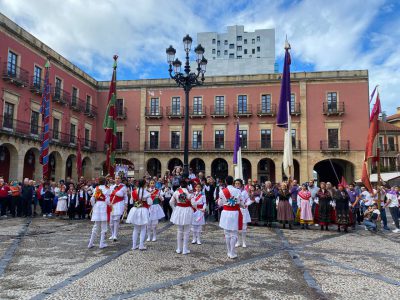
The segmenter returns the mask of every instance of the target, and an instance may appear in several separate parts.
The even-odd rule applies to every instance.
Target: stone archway
[[[295,159],[293,159],[293,164],[292,179],[294,179],[298,181],[300,180],[300,167],[299,162]],[[282,178],[287,177],[285,173],[284,174],[283,164],[282,162]]]
[[[9,143],[5,143],[0,145],[0,176],[2,176],[6,182],[13,180],[20,180],[23,178],[18,178],[18,153],[17,148],[13,145]]]
[[[348,182],[354,182],[354,165],[349,161],[341,159],[335,159],[327,159],[320,161],[314,165],[313,169],[317,174],[317,178],[318,182],[324,181],[325,182],[330,182],[335,186],[341,181],[342,175],[346,180]]]
[[[275,164],[273,160],[269,158],[263,158],[265,159],[261,159],[258,163],[257,169],[258,173],[258,180],[260,183],[264,183],[266,181],[270,181],[273,183],[277,182],[276,181],[275,172]]]
[[[198,158],[195,158],[191,160],[189,165],[191,169],[192,169],[195,174],[198,174],[200,172],[205,172],[205,163],[202,159]]]
[[[148,160],[146,166],[147,171],[152,177],[157,176],[157,177],[161,176],[161,161],[156,158],[152,158]]]
[[[211,165],[211,173],[214,179],[218,179],[224,181],[225,179],[228,175],[228,164],[226,160],[222,158],[218,158],[214,160]]]
[[[91,179],[93,176],[93,170],[92,161],[89,157],[85,157],[82,161],[82,176],[87,179]]]
[[[70,154],[67,158],[65,164],[65,179],[70,178],[77,179],[76,159],[76,155],[74,154]]]
[[[50,179],[53,181],[58,181],[61,179],[65,179],[64,174],[62,174],[62,168],[63,170],[62,162],[62,158],[61,154],[57,151],[52,151],[49,156],[49,163],[50,175]]]
[[[35,180],[39,180],[42,176],[41,177],[42,173],[40,161],[40,154],[39,149],[35,148],[30,148],[26,153],[24,157],[23,176],[23,178],[27,178]]]
[[[168,169],[171,173],[173,171],[176,166],[180,166],[183,167],[183,162],[178,158],[173,158],[169,160],[168,165]]]
[[[251,164],[249,160],[245,158],[242,158],[242,170],[243,178],[244,182],[247,182],[248,179],[252,179],[252,168]]]

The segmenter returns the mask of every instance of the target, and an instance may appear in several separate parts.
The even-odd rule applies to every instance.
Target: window
[[[220,50],[217,51],[217,56],[220,56]]]
[[[212,49],[212,54],[215,54],[216,52],[216,50],[214,49]]]
[[[59,138],[59,119],[55,118],[53,118],[53,131],[52,138],[56,140],[60,139]]]
[[[62,81],[60,78],[56,77],[55,84],[55,98],[60,99],[61,97]]]
[[[159,147],[159,132],[157,131],[150,131],[150,149],[158,149]]]
[[[224,115],[225,113],[224,106],[224,96],[216,96],[215,99],[215,109],[214,113],[217,115]]]
[[[34,66],[34,70],[33,83],[34,87],[38,89],[41,89],[41,85],[42,69],[40,67],[36,66]]]
[[[255,54],[255,49],[252,49],[252,54]]]
[[[117,149],[121,150],[123,147],[123,132],[116,132],[117,141],[116,145],[116,149]]]
[[[329,112],[333,112],[337,111],[337,93],[335,92],[328,92],[327,95],[327,104],[328,110]]]
[[[234,54],[232,53],[230,53],[229,56],[230,59],[234,59]]]
[[[85,111],[87,112],[91,112],[91,97],[92,96],[88,95],[86,97],[86,104]]]
[[[257,46],[257,52],[260,52],[260,48],[261,47]]]
[[[261,113],[271,113],[271,96],[270,94],[266,94],[261,96]]]
[[[389,136],[391,137],[388,137],[388,151],[393,151],[397,150],[395,148],[395,140],[393,136]]]
[[[234,44],[230,44],[229,47],[229,49],[234,49]]]
[[[383,147],[384,144],[383,143],[383,137],[381,136],[379,136],[379,148],[382,149],[383,149],[384,145]]]
[[[247,44],[247,39],[244,39],[244,44]]]
[[[36,135],[40,134],[39,133],[39,112],[35,111],[32,111],[31,116],[31,134]]]
[[[223,149],[224,147],[224,130],[216,130],[215,133],[215,148],[218,149]]]
[[[159,98],[151,98],[150,101],[150,114],[153,115],[160,115]]]
[[[226,50],[224,50],[224,55],[227,55],[228,53],[228,51]]]
[[[212,39],[212,44],[215,44],[216,43],[216,39]]]
[[[171,149],[180,149],[180,131],[171,131]]]
[[[78,89],[74,87],[72,89],[72,95],[71,104],[72,106],[76,106],[77,104],[78,93]]]
[[[217,46],[220,46],[220,40],[217,41]]]
[[[224,45],[228,45],[228,40],[225,40],[224,43]]]
[[[201,149],[202,147],[202,131],[193,131],[192,142],[192,148],[195,149]]]
[[[260,42],[260,36],[257,36],[257,42]]]
[[[75,144],[75,138],[76,126],[75,124],[71,124],[70,127],[70,142],[71,144]]]
[[[14,104],[7,102],[5,102],[3,118],[3,127],[10,129],[13,129],[14,109]]]
[[[242,46],[237,46],[237,51],[242,51]]]
[[[262,129],[261,132],[261,148],[266,149],[270,149],[271,147],[271,129]]]
[[[252,39],[252,44],[255,44],[255,39]]]
[[[247,49],[244,49],[244,54],[247,54]]]
[[[242,41],[242,36],[237,36],[237,41]]]
[[[84,146],[86,147],[90,147],[90,130],[87,128],[85,128],[84,139]]]
[[[237,56],[237,59],[242,59],[242,56]]]
[[[290,113],[293,113],[291,114],[295,113],[295,94],[293,93],[291,94],[290,105]]]
[[[17,67],[18,55],[11,51],[9,51],[8,56],[7,70],[8,76],[16,77],[17,75]]]
[[[124,115],[124,100],[122,99],[117,99],[116,102],[116,108],[117,116],[119,117],[123,117]]]
[[[338,134],[339,130],[337,129],[328,129],[328,148],[337,148],[339,147]]]
[[[245,95],[239,95],[238,97],[238,101],[237,105],[238,105],[237,109],[237,113],[240,114],[248,113],[247,112],[247,96]]]
[[[239,130],[240,143],[240,147],[243,149],[247,149],[247,130]]]
[[[292,148],[296,148],[296,129],[291,129],[291,136],[292,144]]]
[[[180,115],[181,113],[180,101],[180,97],[172,97],[172,107],[171,114],[174,115]]]
[[[201,115],[202,113],[202,97],[194,97],[193,100],[193,114],[196,115]]]

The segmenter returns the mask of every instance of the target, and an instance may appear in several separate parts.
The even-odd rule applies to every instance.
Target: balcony
[[[190,118],[202,118],[206,117],[206,107],[204,106],[190,106],[189,109],[189,114]]]
[[[173,118],[183,118],[184,116],[184,111],[185,107],[184,106],[172,107],[168,106],[166,111],[168,118],[172,119]]]
[[[88,103],[85,104],[85,109],[84,114],[91,118],[96,118],[97,116],[97,107],[94,106]]]
[[[265,116],[274,117],[276,114],[276,104],[271,104],[270,107],[264,106],[266,105],[258,104],[257,109],[257,116],[261,117]]]
[[[129,151],[129,142],[119,142],[119,143],[117,142],[116,148],[116,152],[121,153],[125,153]]]
[[[294,103],[294,105],[291,105],[290,110],[290,114],[293,116],[299,116],[301,114],[300,103]]]
[[[72,96],[71,99],[70,106],[72,110],[79,112],[84,110],[85,105],[83,100],[77,97]]]
[[[191,141],[189,144],[189,150],[192,152],[207,152],[214,151],[218,152],[222,151],[227,152],[233,152],[234,145],[234,141],[225,141],[219,144],[214,141],[209,141],[195,142]],[[283,152],[284,145],[284,141],[274,141],[270,142],[254,141],[249,141],[246,145],[242,147],[242,151],[265,152]],[[173,147],[170,142],[165,142],[153,143],[145,142],[144,149],[145,152],[177,152],[175,151],[183,152],[183,146]],[[297,152],[301,150],[300,141],[296,141],[293,145],[293,152]]]
[[[229,116],[229,106],[227,105],[221,105],[219,106],[211,106],[210,109],[210,113],[211,117],[215,118],[220,117],[224,118]]]
[[[97,150],[97,142],[95,141],[87,140],[85,139],[83,143],[83,147],[82,148],[87,151],[93,152]]]
[[[145,107],[145,117],[148,119],[161,119],[163,116],[163,107],[162,107],[156,106],[158,107]]]
[[[63,105],[66,105],[71,103],[71,96],[68,92],[63,90],[63,89],[56,87],[54,87],[52,93],[52,101],[56,103],[59,103]]]
[[[321,140],[320,143],[320,150],[324,152],[346,152],[350,151],[350,142],[349,140],[329,141],[325,140]]]
[[[340,102],[333,104],[334,103],[323,102],[323,114],[328,116],[333,115],[340,115],[344,114],[345,110],[345,107],[344,102]]]
[[[116,112],[117,116],[116,116],[118,120],[123,120],[127,119],[127,111],[126,107],[119,107]]]
[[[29,72],[23,69],[18,66],[4,62],[2,68],[2,76],[3,80],[7,81],[14,84],[19,87],[25,87],[29,85]]]
[[[381,150],[379,151],[383,154],[388,155],[397,155],[399,153],[399,149],[398,144],[381,144],[380,147]]]
[[[0,133],[11,136],[19,137],[24,139],[28,139],[36,141],[40,141],[41,137],[40,135],[41,131],[41,127],[37,126],[38,125],[33,125],[29,122],[24,122],[19,120],[6,117],[0,115]]]
[[[37,96],[42,96],[42,94],[44,86],[44,80],[39,78],[37,78],[33,76],[30,83],[29,87],[31,92],[34,94],[39,95]]]
[[[252,106],[251,104],[247,104],[247,106],[239,106],[235,105],[234,108],[234,116],[237,117],[250,117],[252,114]]]

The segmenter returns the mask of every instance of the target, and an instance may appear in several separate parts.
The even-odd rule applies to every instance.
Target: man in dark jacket
[[[24,217],[31,217],[32,215],[32,201],[33,197],[34,189],[29,183],[29,179],[25,177],[21,191],[22,208],[22,212]]]

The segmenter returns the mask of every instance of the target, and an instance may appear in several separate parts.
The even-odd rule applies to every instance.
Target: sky
[[[286,34],[291,45],[292,72],[368,69],[370,78],[370,93],[378,83],[383,110],[389,115],[395,113],[396,107],[400,106],[400,60],[397,49],[400,38],[400,1],[370,0],[338,0],[334,1],[314,0],[295,1],[281,0],[270,1],[264,0],[199,0],[65,0],[61,1],[49,0],[0,0],[0,12],[5,15],[86,72],[98,80],[110,80],[114,54],[118,54],[118,79],[168,78],[165,49],[172,44],[177,50],[177,57],[184,60],[182,39],[187,33],[193,37],[195,46],[197,32],[225,32],[228,25],[244,25],[246,31],[253,31],[257,29],[276,28],[276,59],[281,71],[284,57],[283,47]]]

